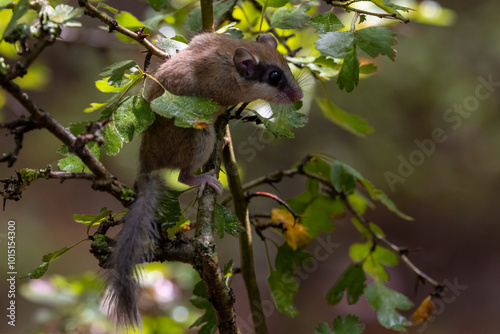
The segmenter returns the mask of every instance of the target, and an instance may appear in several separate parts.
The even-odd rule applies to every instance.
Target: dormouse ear
[[[247,77],[251,77],[254,73],[255,67],[257,63],[256,59],[253,56],[247,49],[241,47],[236,50],[233,59],[234,64],[237,70],[242,76]]]
[[[271,46],[276,49],[278,45],[276,40],[272,35],[268,34],[263,34],[257,38],[257,42],[269,44]]]

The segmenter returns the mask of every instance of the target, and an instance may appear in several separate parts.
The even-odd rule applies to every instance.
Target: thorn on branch
[[[257,196],[270,198],[276,201],[282,205],[291,213],[294,218],[294,224],[300,216],[296,214],[290,206],[283,200],[276,195],[270,193],[264,192],[254,192],[256,193],[251,193],[246,195],[247,201],[248,201],[253,197],[257,197]]]

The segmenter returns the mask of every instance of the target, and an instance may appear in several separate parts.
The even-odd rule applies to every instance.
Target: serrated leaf
[[[360,65],[359,60],[357,54],[356,47],[353,43],[352,47],[347,49],[344,58],[337,80],[338,85],[341,90],[345,88],[346,92],[350,92],[354,90],[355,86],[357,86],[359,82],[359,69]]]
[[[373,58],[380,54],[388,56],[393,61],[395,57],[395,53],[394,46],[396,42],[395,38],[396,34],[384,27],[370,27],[358,30],[355,34],[355,44],[361,49]]]
[[[419,322],[426,323],[430,319],[432,315],[436,310],[436,308],[431,299],[431,296],[427,296],[422,302],[413,315],[413,325],[417,325]]]
[[[326,56],[330,56],[336,58],[344,58],[347,51],[353,48],[354,44],[354,34],[349,31],[343,31],[341,32],[330,32],[323,34],[319,34],[319,39],[315,42],[316,48],[322,55]]]
[[[106,9],[111,12],[111,13],[116,14],[120,11],[119,10],[112,7],[104,3],[99,3],[97,6],[97,8],[102,8]]]
[[[334,285],[330,289],[327,293],[326,297],[328,304],[333,305],[339,303],[342,299],[345,291],[347,291],[347,300],[349,304],[353,304],[357,303],[357,302],[364,291],[366,278],[365,274],[361,265],[357,264],[351,264],[338,279]]]
[[[372,132],[373,128],[368,125],[367,121],[359,116],[347,113],[338,107],[334,104],[328,99],[324,99],[316,96],[316,102],[317,102],[325,117],[346,130],[356,135],[363,136]]]
[[[320,231],[327,232],[332,232],[335,227],[331,219],[340,216],[344,214],[344,205],[340,199],[336,199],[320,194],[314,196],[306,195],[300,195],[295,198],[287,200],[287,202],[297,214],[301,215],[300,223],[308,228],[307,230],[312,239],[318,236]]]
[[[183,194],[183,191],[179,191],[169,188],[163,185],[160,189],[160,193],[158,201],[158,216],[162,223],[163,228],[169,230],[169,233],[174,233],[178,231],[184,221],[182,216],[182,212],[179,201],[179,197]],[[171,231],[169,229],[177,228],[178,229]]]
[[[132,139],[140,134],[152,124],[155,118],[154,114],[150,106],[149,102],[140,95],[133,96],[129,96],[120,101],[118,105],[114,110],[111,116],[113,121],[108,126],[114,126],[118,134],[123,138],[125,142],[130,142]]]
[[[343,321],[341,315],[334,319],[333,324],[334,334],[359,334],[363,333],[365,326],[359,323],[359,318],[356,316],[350,314],[346,316],[345,321]]]
[[[116,16],[115,14],[115,19],[118,23],[119,24],[128,29],[134,31],[138,29],[142,28],[146,25],[129,12],[125,11],[119,11],[119,12]]]
[[[85,165],[77,155],[73,153],[70,153],[67,146],[64,146],[58,150],[57,153],[66,157],[58,161],[58,167],[62,170],[69,172],[81,172],[83,171],[89,173],[91,172],[89,168]],[[94,142],[87,143],[87,145],[91,152],[100,160],[101,158],[101,152],[100,148],[98,144]]]
[[[214,334],[217,329],[217,319],[215,313],[211,304],[206,298],[198,297],[194,297],[189,300],[195,307],[205,311],[205,313],[194,322],[189,328],[197,327],[201,326],[201,327],[198,333],[205,334]]]
[[[301,109],[303,105],[303,101],[298,101],[294,103],[289,105],[277,104],[270,103],[271,109],[277,121],[286,126],[290,126],[295,128],[299,128],[304,126],[308,122],[308,117],[304,114],[296,112]]]
[[[191,96],[177,96],[165,91],[164,94],[151,102],[151,107],[154,112],[164,117],[169,118],[175,117],[175,126],[188,127],[203,128],[214,122],[214,119],[210,116],[219,110],[219,105],[215,102],[209,99]]]
[[[125,141],[118,132],[116,127],[112,124],[108,124],[102,131],[102,135],[105,140],[103,147],[107,155],[112,156],[118,154],[122,147]]]
[[[176,54],[177,52],[187,48],[188,44],[169,38],[165,38],[161,36],[158,36],[158,38],[156,42],[156,45],[164,50],[168,54],[172,56]]]
[[[398,262],[398,258],[394,253],[383,247],[377,245],[374,249],[372,241],[363,244],[357,243],[350,246],[350,256],[354,262],[358,262],[363,261],[362,264],[364,270],[372,277],[380,281],[388,281],[389,276],[384,266],[395,266]]]
[[[277,248],[277,253],[275,259],[275,267],[277,271],[291,275],[296,271],[296,267],[302,267],[308,264],[312,258],[312,254],[306,251],[302,248],[296,249],[295,250],[286,242]]]
[[[126,71],[137,65],[135,61],[131,60],[127,60],[118,62],[106,67],[100,75],[104,77],[109,77],[108,82],[111,86],[118,87],[122,86],[122,81],[125,75],[125,71]]]
[[[330,326],[326,323],[325,322],[321,322],[320,324],[319,322],[317,326],[316,326],[314,334],[334,334],[331,330]]]
[[[165,9],[169,7],[170,1],[168,0],[148,0],[149,5],[156,11],[161,11],[159,10]]]
[[[90,105],[91,106],[85,109],[84,110],[85,113],[89,113],[97,110],[109,104],[108,102],[101,103],[97,103],[94,102],[90,103]]]
[[[19,0],[19,1],[14,7],[12,11],[12,15],[3,33],[2,38],[3,39],[11,33],[13,32],[17,25],[17,21],[27,12],[30,6],[29,1],[30,0]]]
[[[371,198],[380,202],[386,206],[389,210],[396,214],[400,217],[406,220],[413,220],[413,218],[407,215],[398,209],[394,202],[381,190],[376,188],[370,181],[364,178],[360,177],[359,180],[367,190]]]
[[[409,310],[414,304],[403,295],[384,286],[382,282],[377,281],[365,288],[365,295],[369,304],[377,313],[377,317],[381,325],[387,328],[399,331],[406,331],[404,324],[406,323],[407,319],[397,312],[397,310]]]
[[[20,279],[30,278],[31,279],[38,279],[42,277],[46,272],[48,269],[49,263],[45,262],[33,270],[26,274],[21,276]]]
[[[214,228],[220,238],[224,238],[224,231],[234,237],[238,237],[238,233],[245,232],[245,228],[241,225],[238,219],[234,213],[225,207],[218,203],[217,203],[215,208],[214,219]]]
[[[297,248],[306,246],[310,242],[311,238],[305,226],[297,222],[294,217],[289,211],[281,209],[273,208],[271,216],[271,221],[277,223],[281,223],[285,231],[282,231],[286,241],[293,250],[297,250]]]
[[[294,138],[294,134],[286,128],[279,125],[271,119],[265,117],[261,115],[257,112],[253,111],[254,113],[259,119],[269,132],[270,131],[275,137],[276,138]]]
[[[288,57],[287,60],[294,64],[299,65],[307,68],[321,77],[328,78],[336,76],[339,72],[341,65],[336,63],[334,59],[321,56],[316,58],[314,57],[305,57],[301,58],[295,57]]]
[[[263,6],[265,6],[267,3],[267,7],[275,8],[284,6],[290,1],[288,0],[256,0]]]
[[[378,68],[377,67],[375,64],[369,63],[370,64],[365,64],[360,66],[359,71],[360,74],[366,74],[364,75],[371,74],[377,71]]]
[[[80,17],[83,13],[83,9],[81,8],[75,8],[71,6],[64,4],[60,4],[55,7],[53,14],[49,18],[52,22],[60,24],[65,24],[72,20],[73,19]]]
[[[271,270],[270,276],[269,276],[267,281],[275,304],[278,310],[282,313],[292,318],[298,316],[298,311],[293,304],[293,299],[294,295],[298,292],[298,284],[290,273],[284,273],[277,271]]]
[[[312,7],[308,3],[304,3],[299,6],[291,8],[282,7],[275,11],[271,19],[270,28],[290,29],[294,29],[302,27],[310,18],[310,15],[304,13]]]
[[[319,15],[309,20],[309,24],[314,27],[319,34],[324,34],[324,33],[336,31],[344,28],[344,24],[330,11]]]
[[[332,165],[331,172],[331,180],[334,187],[337,192],[342,193],[349,193],[353,192],[356,188],[356,180],[354,176],[350,172],[348,166],[336,159]]]

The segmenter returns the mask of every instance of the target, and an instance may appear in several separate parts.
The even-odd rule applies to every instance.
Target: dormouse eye
[[[268,78],[269,80],[269,84],[273,86],[278,86],[280,83],[282,79],[282,75],[277,71],[271,71]]]

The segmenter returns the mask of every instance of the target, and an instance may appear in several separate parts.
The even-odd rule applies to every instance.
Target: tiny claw
[[[192,186],[200,185],[198,192],[198,197],[201,197],[207,185],[213,188],[218,195],[222,195],[223,189],[221,182],[218,179],[214,177],[215,171],[211,170],[203,174],[199,175],[193,175],[189,172],[185,170],[181,170],[178,180],[182,183]]]

